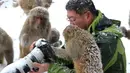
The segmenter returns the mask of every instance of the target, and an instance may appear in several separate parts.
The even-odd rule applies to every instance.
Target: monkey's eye
[[[47,20],[46,18],[42,17],[35,17],[35,20],[39,20],[43,21],[43,22]]]
[[[39,17],[35,17],[35,19],[38,19],[43,20],[43,18]]]

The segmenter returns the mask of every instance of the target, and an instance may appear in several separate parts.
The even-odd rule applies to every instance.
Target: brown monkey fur
[[[28,16],[24,24],[19,37],[20,45],[19,43],[20,47],[20,56],[21,58],[25,56],[29,53],[29,48],[32,43],[40,38],[44,38],[48,40],[49,34],[50,34],[51,26],[50,22],[49,21],[49,14],[47,9],[42,7],[36,7],[34,8],[30,11]]]
[[[49,42],[52,44],[58,41],[60,37],[60,32],[55,28],[51,28],[51,33],[49,38]]]
[[[3,64],[4,56],[7,62],[7,64],[9,64],[13,62],[14,55],[13,46],[13,42],[11,37],[1,28],[0,29],[0,63]]]
[[[121,27],[122,33],[125,35],[123,36],[130,40],[130,29],[127,30],[125,27],[121,26],[120,29]]]
[[[82,29],[77,26],[71,25],[68,26],[64,29],[63,33],[65,40],[66,46],[65,44],[66,48],[67,49],[65,49],[68,55],[72,58],[74,65],[74,67],[76,71],[76,73],[103,73],[102,66],[101,57],[100,50],[97,45],[93,37],[90,33],[85,30]]]
[[[58,39],[60,38],[60,32],[55,28],[51,28],[51,32],[49,36],[49,40],[48,40],[51,45],[51,46],[56,47],[60,47],[62,45],[62,41]]]
[[[47,8],[49,8],[52,3],[52,0],[18,0],[18,4],[20,5],[21,9],[23,9],[24,13],[28,15],[29,11],[35,7],[39,6]]]

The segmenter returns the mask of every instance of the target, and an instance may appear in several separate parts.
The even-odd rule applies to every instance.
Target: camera
[[[52,48],[48,42],[48,40],[47,42],[44,38],[40,38],[40,39],[36,41],[32,50],[28,55],[23,58],[20,59],[16,61],[15,62],[8,65],[3,69],[0,73],[26,73],[32,70],[33,69],[38,69],[33,66],[33,62],[42,63],[47,63],[45,62],[51,63],[49,62],[54,62],[55,58],[55,53]]]

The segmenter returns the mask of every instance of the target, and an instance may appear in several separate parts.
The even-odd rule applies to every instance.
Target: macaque
[[[60,47],[62,45],[62,41],[58,39],[60,38],[60,32],[55,28],[51,28],[51,32],[49,36],[49,43],[54,47]]]
[[[123,34],[124,34],[124,37],[130,40],[130,28],[129,29],[127,29],[123,26],[121,26],[120,29],[121,29]],[[130,11],[129,13],[129,17],[128,21],[129,27],[130,27]]]
[[[1,28],[0,29],[0,63],[3,64],[4,58],[6,59],[7,63],[7,65],[13,62],[14,55],[13,46],[13,42],[11,37]]]
[[[66,44],[65,47],[66,47],[65,50],[69,57],[73,60],[74,66],[76,73],[103,73],[101,58],[101,54],[100,50],[95,41],[93,37],[90,33],[85,30],[78,27],[79,26],[72,25],[70,25],[66,27],[63,32],[63,35],[65,39]]]
[[[120,27],[122,31],[122,33],[125,35],[123,36],[130,40],[130,29],[127,30],[126,28],[122,26],[123,27]]]
[[[52,0],[17,0],[17,2],[15,0],[13,6],[16,7],[17,7],[17,4],[19,5],[24,12],[24,13],[28,15],[29,11],[35,7],[39,6],[43,7],[48,8],[51,6],[52,2]]]
[[[49,14],[47,9],[43,7],[36,7],[31,10],[30,11],[28,16],[24,24],[19,37],[20,44],[19,42],[20,48],[20,58],[24,57],[25,56],[30,52],[29,47],[30,49],[31,44],[40,38],[43,38],[47,40],[49,39],[50,29],[51,31],[51,25],[49,19]]]

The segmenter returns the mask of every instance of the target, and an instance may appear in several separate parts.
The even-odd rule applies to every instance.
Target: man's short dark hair
[[[93,0],[69,0],[66,5],[66,10],[73,10],[77,12],[75,13],[82,14],[87,10],[89,10],[89,11],[93,13],[91,14],[97,15],[97,11],[92,1]]]

